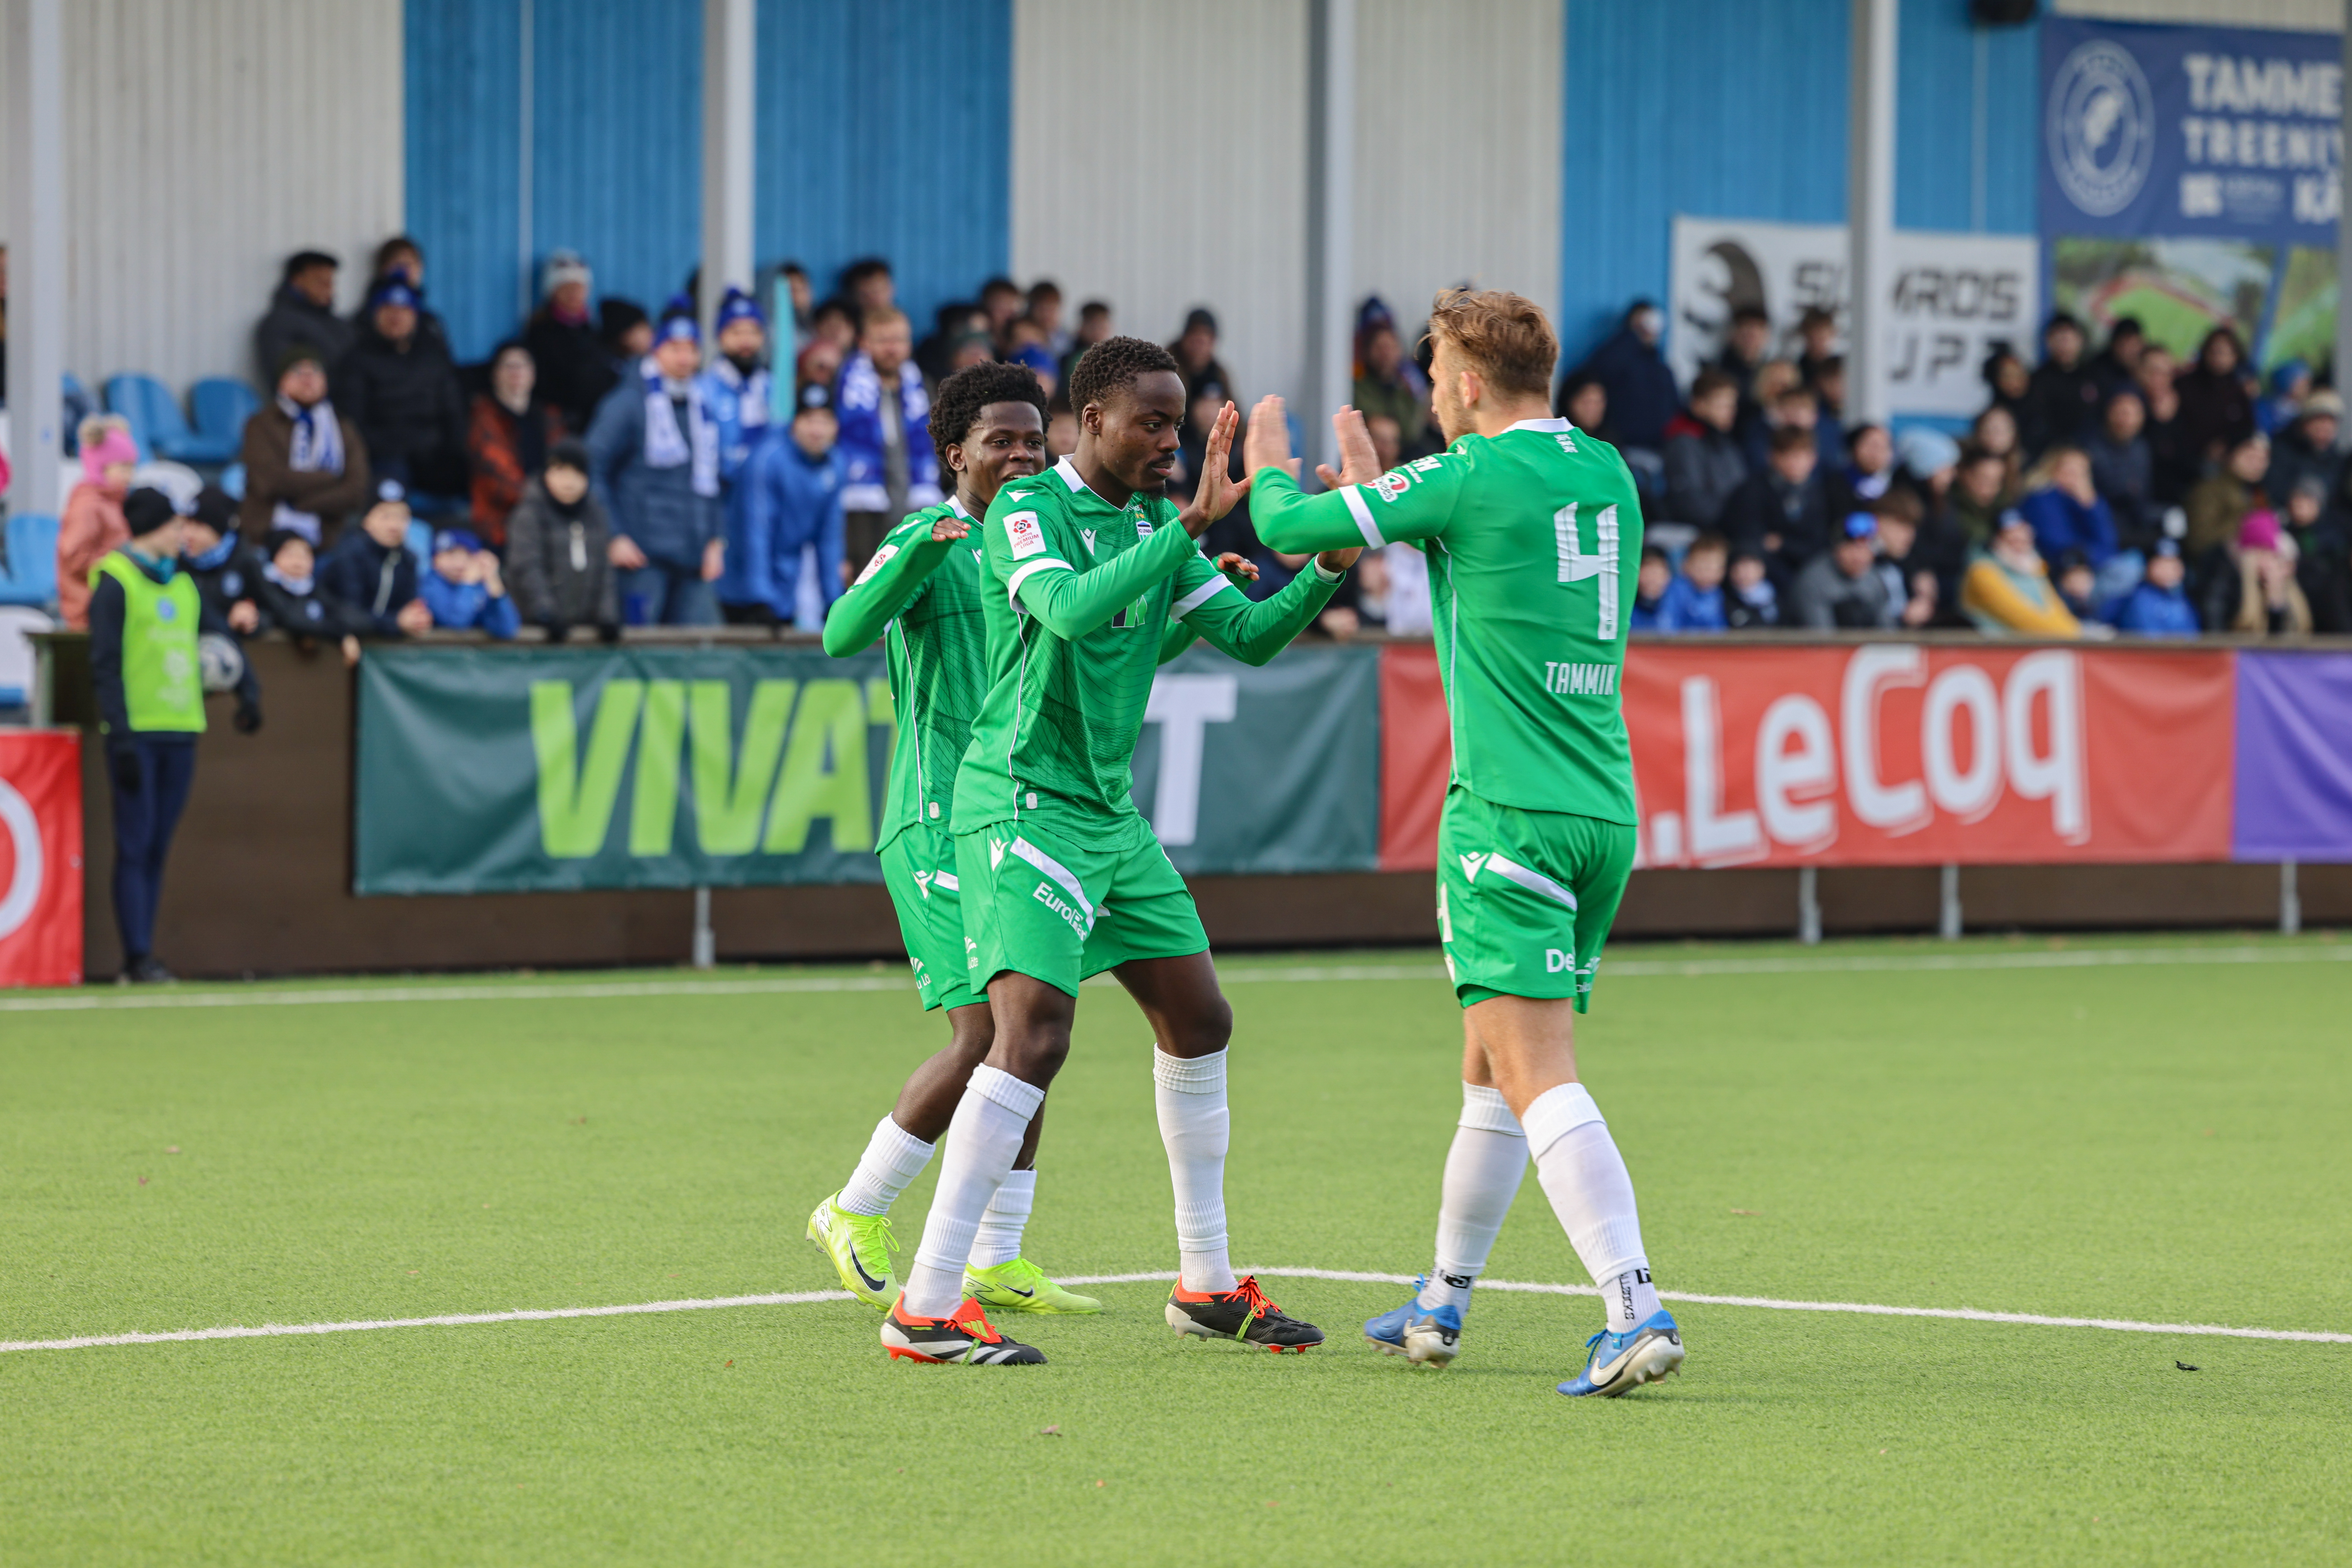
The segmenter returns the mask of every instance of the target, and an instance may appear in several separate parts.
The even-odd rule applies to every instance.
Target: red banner
[[[0,986],[70,985],[81,983],[83,951],[83,826],[79,733],[70,731],[0,731]]]
[[[2230,653],[1900,644],[1774,647],[1699,642],[1641,645],[1629,653],[1622,687],[1643,820],[1638,865],[1686,867],[2224,860],[2231,852],[2232,657]],[[1383,683],[1383,867],[1433,867],[1444,772],[1448,740],[1430,649],[1391,648]]]

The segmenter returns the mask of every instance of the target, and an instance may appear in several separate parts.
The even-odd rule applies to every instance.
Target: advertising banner
[[[1638,866],[1696,867],[2221,860],[2231,858],[2231,670],[2228,654],[1873,644],[1848,647],[1737,647],[1694,643],[1632,648],[1622,683],[1642,818]],[[1433,867],[1444,769],[1420,767],[1394,777],[1383,808],[1383,867]],[[1444,753],[1444,712],[1427,650],[1391,649],[1389,726],[1417,735],[1420,754]]]
[[[353,890],[376,894],[878,881],[875,849],[895,718],[879,652],[835,660],[811,647],[736,646],[580,649],[379,648],[361,667]],[[1260,670],[1198,647],[1160,671],[1138,757],[1136,799],[1184,872],[1369,868],[1377,856],[1378,654],[1371,649],[1300,648]]]
[[[2185,358],[2214,326],[2232,327],[2263,371],[2297,358],[2315,364],[2332,355],[2336,298],[2335,259],[2342,166],[2342,40],[2338,35],[2261,28],[2152,26],[2054,16],[2042,24],[2039,216],[2053,303],[2091,321],[2095,335],[2124,315],[2139,320],[2150,338]]]
[[[2242,861],[2352,861],[2352,655],[2247,652],[2236,655],[2236,742],[2233,857]]]
[[[83,823],[79,733],[73,731],[0,731],[0,986],[59,986],[81,984],[83,957]]]
[[[1903,231],[1893,236],[1890,294],[1882,304],[1889,398],[1896,415],[1968,418],[1979,412],[1986,398],[1979,370],[1993,342],[2031,342],[2041,311],[2039,247],[2032,237]],[[1676,216],[1673,229],[1668,358],[1683,385],[1720,352],[1733,311],[1752,303],[1768,310],[1779,337],[1780,352],[1795,353],[1794,331],[1806,309],[1822,305],[1843,319],[1847,294],[1848,237],[1843,225],[1801,225]]]

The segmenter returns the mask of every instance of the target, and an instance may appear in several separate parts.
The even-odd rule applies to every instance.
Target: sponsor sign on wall
[[[1896,415],[1969,417],[1986,400],[1979,371],[1992,342],[2032,342],[2041,317],[2039,247],[2032,237],[1904,231],[1894,234],[1888,298],[1882,302],[1888,395]],[[1795,353],[1797,323],[1809,308],[1822,306],[1839,314],[1843,334],[1848,284],[1848,238],[1843,225],[1799,225],[1677,216],[1673,236],[1668,359],[1683,385],[1721,350],[1733,310],[1752,303],[1769,311],[1777,334],[1775,353]]]
[[[70,985],[81,983],[83,957],[83,824],[79,733],[70,731],[0,730],[0,986]]]

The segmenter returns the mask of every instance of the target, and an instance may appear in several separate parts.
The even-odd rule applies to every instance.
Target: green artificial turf
[[[1485,1293],[1454,1370],[1414,1373],[1356,1337],[1397,1288],[1267,1276],[1270,1293],[1332,1334],[1318,1352],[1281,1358],[1171,1337],[1152,1284],[1103,1286],[1103,1318],[1007,1321],[1053,1358],[1045,1369],[927,1369],[885,1361],[871,1310],[848,1302],[0,1354],[0,1562],[112,1563],[1858,1563],[2341,1561],[2352,1530],[2352,1346],[1679,1305],[1692,1359],[1682,1377],[1612,1404],[1557,1398],[1599,1316],[1584,1299]],[[845,1177],[906,1070],[944,1037],[889,972],[804,972],[878,988],[611,996],[639,975],[352,984],[356,1003],[0,1014],[0,1340],[637,1302],[832,1288],[829,1267],[800,1236],[809,1207]],[[2047,942],[1614,950],[1579,1040],[1583,1069],[1633,1170],[1658,1284],[1686,1292],[2352,1331],[2352,971],[2329,942],[2221,942],[2301,962],[1919,970],[1908,963],[2043,955]],[[1426,1266],[1443,1155],[1457,1110],[1458,1016],[1426,953],[1230,963],[1236,1022],[1229,1205],[1241,1263],[1409,1273]],[[1089,990],[1049,1112],[1030,1255],[1060,1274],[1166,1270],[1175,1261],[1142,1023],[1116,990]],[[1584,1282],[1533,1180],[1495,1251],[1495,1279]],[[1285,979],[1300,966],[1404,968],[1409,979]],[[903,1200],[898,1236],[910,1251],[930,1194],[928,1176]],[[465,1001],[398,1000],[457,985]]]

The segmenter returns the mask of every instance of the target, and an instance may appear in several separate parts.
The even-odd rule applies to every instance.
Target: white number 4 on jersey
[[[1619,631],[1619,532],[1617,506],[1612,503],[1595,515],[1597,554],[1583,554],[1580,543],[1576,503],[1569,503],[1554,514],[1558,557],[1558,583],[1567,585],[1595,577],[1598,592],[1597,640],[1612,641]]]

